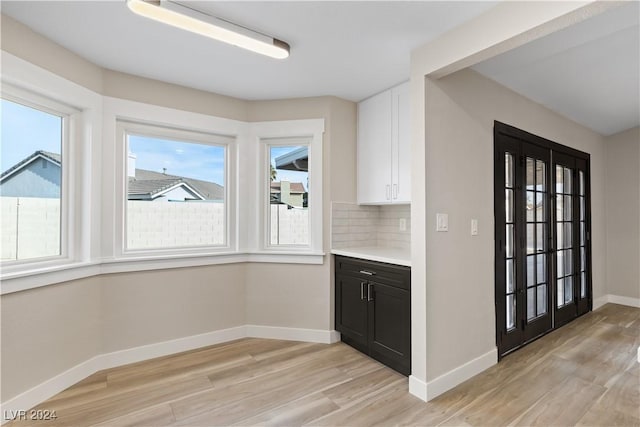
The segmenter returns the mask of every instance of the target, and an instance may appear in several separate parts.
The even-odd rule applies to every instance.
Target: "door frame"
[[[592,310],[593,303],[592,288],[591,221],[591,208],[590,154],[560,144],[498,121],[494,121],[494,223],[495,271],[494,295],[496,315],[496,344],[498,348],[498,359],[528,343],[560,327],[555,318],[552,319],[552,327],[536,336],[530,337],[525,336],[523,328],[520,334],[522,338],[521,343],[503,352],[501,350],[505,326],[505,308],[497,303],[504,298],[504,293],[499,296],[499,291],[505,289],[504,278],[500,276],[504,271],[504,250],[502,243],[505,237],[504,224],[504,200],[497,197],[498,193],[504,195],[505,190],[504,181],[504,171],[498,167],[498,162],[504,163],[504,156],[499,154],[504,153],[505,146],[512,145],[508,140],[515,140],[528,144],[534,145],[546,150],[550,153],[550,161],[548,165],[548,177],[555,173],[554,164],[554,154],[566,155],[577,159],[578,169],[583,170],[585,179],[585,250],[587,259],[586,278],[586,297],[577,306],[577,317]],[[555,211],[550,212],[555,209],[555,178],[549,181],[549,187],[548,198],[554,201],[548,200],[548,211],[553,214],[549,218],[551,229],[555,228]],[[548,293],[552,294],[548,307],[550,312],[555,316],[555,302],[556,298],[555,277],[549,277]],[[554,260],[554,266],[548,265],[547,270],[548,276],[555,275],[555,243],[552,247],[552,234],[555,242],[555,230],[548,236],[549,244],[550,258]],[[523,280],[519,276],[523,272],[516,272],[516,280]],[[521,220],[520,225],[515,224],[516,230],[524,227]],[[517,150],[507,150],[511,152],[517,151],[520,156],[521,147]],[[516,241],[520,238],[516,234]],[[521,246],[515,243],[516,248]],[[518,203],[514,201],[517,208]]]

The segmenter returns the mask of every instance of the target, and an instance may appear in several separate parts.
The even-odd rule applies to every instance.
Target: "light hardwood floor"
[[[32,425],[177,426],[275,425],[282,426],[315,425],[319,426],[428,425],[458,426],[537,425],[557,425],[640,426],[640,364],[636,361],[640,337],[640,309],[608,304],[506,357],[498,364],[428,403],[423,402],[408,393],[407,378],[381,365],[342,343],[328,345],[257,339],[245,339],[99,372],[42,403],[36,408],[56,411],[58,418],[53,422],[32,421]],[[25,426],[30,422],[11,422],[10,426]]]

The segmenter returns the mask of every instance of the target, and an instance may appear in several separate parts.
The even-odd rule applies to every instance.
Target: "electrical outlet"
[[[404,218],[400,218],[399,221],[399,231],[403,232],[406,231],[406,219]]]

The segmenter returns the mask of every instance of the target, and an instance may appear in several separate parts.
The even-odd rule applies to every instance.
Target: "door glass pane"
[[[514,261],[513,259],[506,261],[506,292],[509,293],[513,293],[514,291],[515,280]]]
[[[505,186],[508,187],[512,188],[513,186],[513,155],[510,153],[505,153]]]
[[[570,223],[564,223],[564,234],[563,239],[565,248],[569,248],[573,246],[572,243],[572,224]]]
[[[526,189],[529,190],[534,190],[535,188],[535,163],[534,159],[530,158],[526,158]]]
[[[536,265],[535,267],[536,256],[534,255],[529,255],[531,256],[527,256],[527,286],[534,286],[535,284],[535,271]]]
[[[539,252],[543,252],[545,251],[546,243],[544,229],[544,224],[537,224],[536,227],[537,231],[536,246],[536,251]]]
[[[536,221],[541,222],[545,221],[544,197],[544,193],[536,193]]]
[[[526,229],[527,237],[526,235],[527,243],[527,254],[531,254],[535,252],[535,224],[527,224]]]
[[[586,272],[582,272],[581,275],[581,287],[580,296],[581,298],[585,298],[586,296]]]
[[[581,258],[580,269],[581,271],[585,271],[586,269],[586,256],[585,249],[583,246],[581,249]]]
[[[572,302],[573,298],[573,288],[572,277],[566,277],[564,280],[564,303],[566,304]]]
[[[563,249],[564,247],[564,241],[563,236],[564,238],[563,228],[563,224],[559,222],[556,226],[556,245],[558,250]]]
[[[556,263],[557,273],[557,277],[563,277],[564,275],[564,250],[559,250],[557,253],[557,259]]]
[[[538,191],[546,191],[546,163],[537,159],[536,164],[536,186]]]
[[[514,295],[507,295],[506,300],[506,324],[507,330],[513,329],[515,325],[515,300]]]
[[[579,194],[582,196],[586,195],[585,194],[585,190],[584,173],[583,171],[579,171]]]
[[[557,282],[557,307],[561,307],[564,303],[564,279],[558,279]]]
[[[563,196],[561,195],[557,195],[556,198],[556,220],[560,221],[564,218],[563,209]]]
[[[507,224],[506,227],[506,257],[511,259],[514,255],[513,241],[514,239],[514,226],[511,224]]]
[[[535,308],[536,298],[535,294],[536,288],[534,287],[527,289],[527,320],[530,320],[536,317],[536,306]]]
[[[585,245],[585,224],[586,223],[582,222],[580,224],[580,243],[581,245]]]
[[[572,249],[567,249],[564,253],[564,274],[567,275],[573,274],[572,253]]]
[[[564,201],[563,205],[564,209],[564,221],[571,221],[572,219],[572,201],[571,196],[564,196]]]
[[[580,219],[581,221],[585,220],[585,199],[584,197],[580,197]]]
[[[535,193],[532,191],[527,191],[526,194],[526,221],[531,222],[535,221]]]
[[[558,165],[556,167],[556,193],[563,193],[564,187],[564,180],[563,167]]]
[[[572,170],[567,168],[564,168],[564,191],[562,191],[566,194],[573,194],[572,187]]]
[[[506,189],[505,192],[505,214],[506,222],[510,223],[514,222],[513,215],[513,209],[514,211],[513,204],[513,190],[511,189]]]
[[[546,313],[547,311],[547,286],[545,285],[541,285],[537,287],[537,316],[539,316]]]
[[[546,255],[542,254],[544,255],[538,255],[537,258],[537,284],[544,283],[546,282],[547,271],[546,266]]]

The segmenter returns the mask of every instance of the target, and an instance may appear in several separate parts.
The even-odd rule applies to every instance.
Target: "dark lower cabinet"
[[[403,374],[409,375],[411,371],[410,276],[410,268],[340,256],[335,256],[336,272],[335,278],[336,328],[341,334],[342,341],[363,352]]]

